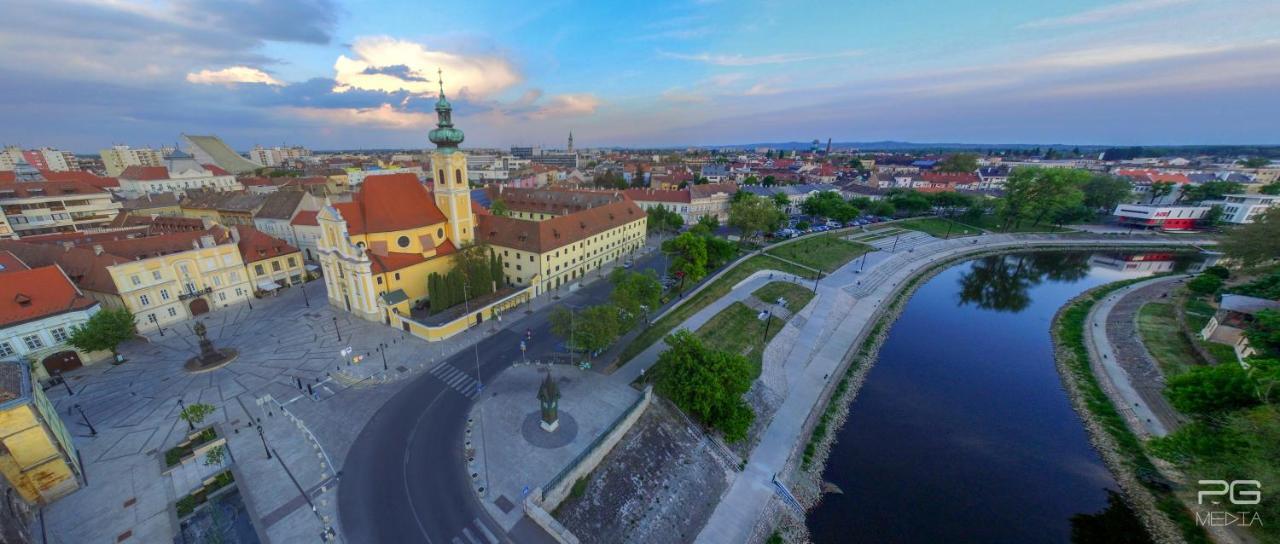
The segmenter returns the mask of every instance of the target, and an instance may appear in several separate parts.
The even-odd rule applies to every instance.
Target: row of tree
[[[556,308],[550,316],[552,333],[563,339],[574,349],[595,353],[611,345],[618,337],[642,322],[648,312],[654,311],[661,303],[662,287],[655,272],[651,270],[644,272],[633,272],[623,269],[615,269],[609,278],[613,286],[609,302],[575,311],[562,306]]]
[[[663,242],[661,250],[671,258],[668,267],[669,273],[682,276],[685,283],[690,284],[704,278],[709,271],[729,262],[737,255],[737,247],[733,243],[715,236],[706,223],[700,223],[678,236]]]
[[[449,272],[442,274],[433,272],[428,277],[429,310],[433,313],[438,313],[453,307],[466,301],[494,293],[505,284],[501,258],[485,244],[477,244],[463,249],[456,254],[453,267]]]

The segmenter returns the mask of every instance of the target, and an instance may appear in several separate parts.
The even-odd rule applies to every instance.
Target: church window
[[[438,228],[437,233],[437,238],[443,240],[444,236],[444,229],[442,228]]]
[[[402,235],[397,239],[397,243],[399,247],[404,248],[408,248],[410,244],[410,237]]]
[[[460,169],[456,169],[458,170],[455,170],[455,175],[456,185],[460,185],[459,186],[463,185],[463,181],[462,174]]]

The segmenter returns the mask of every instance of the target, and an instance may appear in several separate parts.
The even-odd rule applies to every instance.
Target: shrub
[[[1258,403],[1253,383],[1241,367],[1235,364],[1228,363],[1215,366],[1194,368],[1187,372],[1169,379],[1166,388],[1166,395],[1175,408],[1185,413],[1197,415],[1208,415],[1252,406]]]
[[[1224,280],[1229,279],[1230,275],[1230,271],[1225,266],[1216,266],[1210,267],[1204,270],[1204,274],[1216,276]]]
[[[1206,273],[1198,276],[1187,283],[1187,287],[1194,293],[1205,295],[1216,293],[1223,286],[1223,279],[1215,275]]]

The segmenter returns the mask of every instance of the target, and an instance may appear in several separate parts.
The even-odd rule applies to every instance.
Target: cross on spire
[[[444,95],[442,69],[438,67],[437,69],[438,75],[438,81],[440,89],[440,95],[442,96]]]

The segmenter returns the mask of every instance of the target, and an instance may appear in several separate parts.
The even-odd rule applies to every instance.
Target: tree
[[[1243,186],[1238,183],[1218,180],[1192,185],[1185,185],[1178,197],[1177,201],[1186,200],[1190,202],[1199,202],[1207,200],[1217,200],[1223,198],[1224,195],[1239,193],[1243,192]]]
[[[180,412],[178,417],[189,424],[194,427],[200,426],[205,419],[216,410],[212,405],[201,403],[187,404]]]
[[[617,337],[621,329],[620,324],[619,309],[610,303],[585,308],[577,313],[563,306],[556,308],[549,317],[552,333],[564,340],[571,349],[580,349],[588,353],[593,354],[609,346]]]
[[[1212,227],[1216,226],[1220,223],[1225,212],[1222,206],[1215,204],[1208,209],[1205,214],[1200,220],[1203,225]]]
[[[217,445],[207,450],[205,459],[202,463],[206,466],[220,465],[225,457],[226,449],[224,445]]]
[[[752,175],[746,177],[743,181],[743,185],[757,185],[761,182],[756,176]]]
[[[1176,184],[1169,182],[1156,182],[1151,184],[1149,191],[1150,195],[1149,202],[1154,202],[1159,199],[1172,193]]]
[[[634,324],[636,319],[647,311],[655,310],[660,305],[662,290],[662,286],[655,271],[651,270],[641,273],[618,268],[611,275],[610,280],[614,287],[610,295],[610,301],[623,313],[622,320],[625,329],[630,329]]]
[[[705,215],[699,218],[698,223],[699,225],[703,226],[712,232],[716,231],[720,227],[720,223],[718,217],[714,215]]]
[[[958,173],[975,172],[978,168],[978,161],[976,155],[965,153],[958,153],[946,157],[936,165],[935,169],[941,172]]]
[[[1272,207],[1264,213],[1256,216],[1253,222],[1232,230],[1219,244],[1226,256],[1239,260],[1243,265],[1249,266],[1269,262],[1280,256],[1280,207]]]
[[[801,208],[806,214],[833,219],[843,222],[855,218],[858,214],[858,209],[850,204],[834,191],[823,191],[810,196],[802,203]]]
[[[1082,186],[1083,196],[1083,204],[1100,213],[1108,213],[1131,195],[1133,185],[1126,179],[1120,177],[1102,174],[1095,174]]]
[[[875,201],[867,210],[869,214],[877,216],[888,217],[895,215],[896,209],[892,202],[881,200],[879,201]]]
[[[1209,415],[1249,407],[1258,403],[1255,389],[1251,380],[1239,364],[1227,363],[1213,366],[1197,367],[1168,379],[1165,392],[1172,405],[1182,412],[1195,415]]]
[[[1270,164],[1270,160],[1264,157],[1251,157],[1237,162],[1247,168],[1254,168],[1254,169],[1266,167]]]
[[[510,211],[505,203],[502,199],[495,199],[490,206],[490,213],[495,216],[499,216],[504,217],[509,215]]]
[[[1280,355],[1280,311],[1265,309],[1256,313],[1245,332],[1251,346],[1258,350]]]
[[[779,210],[784,211],[790,206],[791,202],[789,197],[783,193],[774,193],[771,197],[774,204]],[[1280,185],[1276,186],[1280,187]]]
[[[92,352],[106,350],[110,350],[113,356],[113,361],[118,359],[117,349],[119,344],[130,339],[135,335],[136,329],[134,317],[126,308],[103,309],[95,314],[83,324],[74,328],[66,343],[83,352]]]
[[[777,184],[776,178],[771,175],[766,175],[762,182],[763,186],[773,186]]]
[[[1272,182],[1272,183],[1265,185],[1259,189],[1259,193],[1267,195],[1280,195],[1280,182]]]
[[[676,212],[667,208],[660,204],[647,210],[647,229],[650,233],[655,232],[673,232],[680,229],[684,224],[683,218]]]
[[[777,209],[773,202],[753,195],[730,205],[729,225],[739,229],[749,238],[754,238],[762,232],[775,230],[784,218],[783,213]]]
[[[754,378],[754,370],[750,362],[742,355],[708,349],[697,336],[686,330],[680,330],[664,339],[669,348],[660,355],[652,373],[657,391],[671,400],[683,410],[706,425],[720,430],[728,441],[735,442],[744,439],[755,414],[742,398],[749,389]]]
[[[1024,220],[1030,219],[1037,225],[1047,218],[1053,218],[1061,209],[1079,206],[1083,199],[1082,186],[1088,181],[1090,174],[1084,170],[1056,168],[1033,168],[1018,168],[1011,173],[1005,187],[1004,205],[999,212],[1006,228],[1015,227]]]
[[[1187,286],[1192,292],[1203,295],[1207,295],[1215,293],[1223,286],[1223,279],[1215,275],[1209,274],[1202,274],[1187,282]]]
[[[912,190],[891,192],[888,196],[888,201],[893,204],[896,210],[904,213],[908,215],[916,215],[924,212],[928,210],[932,207],[928,198],[919,192]]]
[[[674,238],[664,241],[661,249],[670,256],[671,260],[667,269],[673,273],[682,272],[687,280],[695,282],[705,276],[707,263],[707,251],[705,239],[690,232],[685,232]]]

